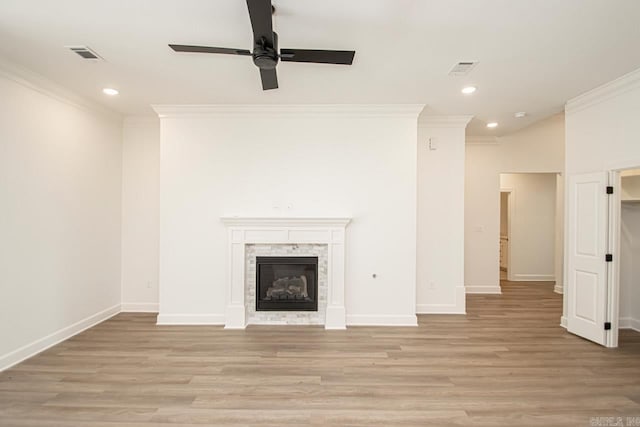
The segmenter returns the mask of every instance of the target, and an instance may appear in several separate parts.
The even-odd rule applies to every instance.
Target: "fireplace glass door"
[[[317,278],[318,274],[318,257],[279,256],[275,257],[256,257],[256,311],[318,311],[318,302],[317,298],[318,288]]]

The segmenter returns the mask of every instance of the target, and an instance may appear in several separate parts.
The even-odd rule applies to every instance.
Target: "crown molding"
[[[88,100],[32,71],[5,60],[0,59],[0,76],[19,84],[24,87],[66,104],[85,111],[101,114],[113,120],[122,121],[123,119],[122,115],[95,102]]]
[[[328,104],[313,104],[308,105],[151,105],[160,118],[175,117],[201,117],[205,116],[212,117],[220,116],[225,117],[268,117],[279,116],[312,117],[324,116],[333,117],[367,118],[374,117],[395,117],[416,119],[424,107],[424,104],[391,104],[371,105],[349,104],[340,105]]]
[[[640,68],[623,76],[591,90],[568,101],[565,106],[565,114],[570,115],[618,96],[631,90],[640,88]]]
[[[467,136],[465,139],[465,143],[469,145],[500,145],[500,141],[498,137],[494,136]]]
[[[466,128],[466,127],[473,117],[472,115],[424,115],[419,120],[419,127],[422,128]]]

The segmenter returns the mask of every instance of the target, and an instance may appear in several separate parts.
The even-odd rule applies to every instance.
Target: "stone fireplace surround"
[[[266,324],[270,325],[285,324],[303,324],[324,325],[327,302],[327,260],[328,244],[299,244],[245,244],[245,279],[246,283],[245,292],[245,301],[247,324]],[[318,285],[316,296],[318,303],[318,311],[256,311],[256,305],[257,291],[256,287],[257,275],[257,256],[267,256],[286,257],[290,256],[301,257],[316,257],[318,261],[316,278]]]
[[[246,305],[246,257],[247,245],[327,245],[327,271],[326,278],[327,294],[326,309],[323,317],[325,329],[346,329],[345,294],[345,230],[351,218],[322,218],[248,217],[221,217],[228,231],[227,307],[225,317],[225,329],[245,329],[249,320],[249,314]]]

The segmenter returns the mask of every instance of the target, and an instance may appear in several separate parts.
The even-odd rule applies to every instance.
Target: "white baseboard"
[[[466,294],[501,294],[501,289],[500,285],[494,285],[496,286],[488,285],[465,285]]]
[[[455,290],[455,302],[452,304],[417,304],[416,309],[417,314],[466,314],[466,291],[465,286],[457,286]]]
[[[159,310],[159,303],[121,303],[121,312],[142,312],[157,313]]]
[[[225,325],[226,319],[224,314],[159,314],[157,317],[157,325]]]
[[[423,304],[417,304],[417,314],[466,314],[466,310],[460,310],[460,308],[454,305],[445,305]]]
[[[551,274],[552,275],[536,274],[513,274],[512,279],[509,280],[516,281],[555,281],[555,275]]]
[[[112,317],[120,312],[121,306],[122,305],[118,304],[114,306],[106,309],[59,330],[0,357],[0,372],[9,368],[35,355],[96,325]]]
[[[619,319],[619,328],[622,329],[631,329],[640,332],[640,319],[637,319],[629,317],[624,317]]]
[[[554,292],[559,294],[563,294],[563,286],[561,285],[555,285],[554,288]]]
[[[414,315],[346,315],[346,324],[349,326],[417,326],[417,317]]]
[[[565,316],[561,316],[560,325],[562,327],[566,329],[567,327],[567,320]]]

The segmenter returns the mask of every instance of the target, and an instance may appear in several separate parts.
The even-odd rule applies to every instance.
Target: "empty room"
[[[640,150],[640,2],[636,0],[111,0],[1,0],[0,5],[0,426],[640,426],[640,308],[635,277]]]

